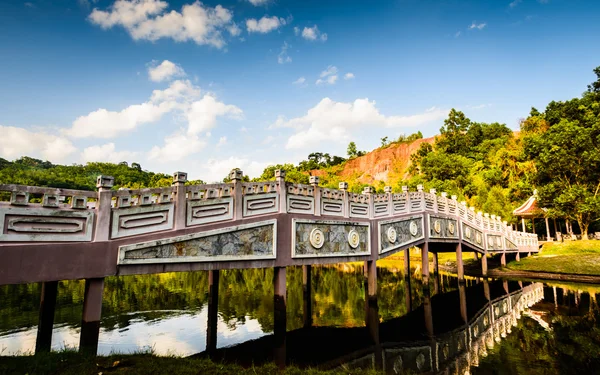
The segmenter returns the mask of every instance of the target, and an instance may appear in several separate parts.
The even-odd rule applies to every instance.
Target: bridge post
[[[423,285],[429,288],[429,265],[428,254],[429,254],[428,247],[428,243],[426,242],[422,245],[421,249],[422,263],[422,273]]]
[[[186,197],[186,190],[185,183],[187,180],[187,173],[183,172],[175,172],[173,176],[173,183],[172,183],[176,190],[175,194],[174,207],[175,205],[174,225],[175,229],[182,229],[186,227],[186,204],[187,206]]]
[[[349,204],[348,187],[348,183],[346,182],[339,182],[338,186],[341,191],[343,192],[343,217],[345,218],[349,218],[349,209],[350,211]]]
[[[411,285],[410,257],[410,251],[407,247],[404,251],[404,273],[405,295],[405,300],[407,312],[413,311],[412,310]]]
[[[456,254],[457,270],[457,274],[459,282],[464,282],[464,267],[462,253],[462,245],[459,241],[456,246]]]
[[[312,295],[311,278],[311,265],[302,265],[303,277],[303,318],[304,328],[310,328],[312,325],[312,300],[311,293]]]
[[[434,287],[434,294],[438,294],[440,290],[439,270],[438,261],[438,253],[436,252],[432,252],[433,258],[433,267]]]
[[[483,253],[481,259],[482,275],[485,277],[487,277],[488,270],[487,261],[487,251],[484,251],[484,255]]]
[[[51,348],[52,335],[56,301],[58,281],[52,281],[48,282],[43,282],[41,293],[39,315],[39,320],[36,341],[35,353],[37,354],[41,352],[49,352]]]
[[[518,249],[517,248],[516,257],[516,261],[520,261],[520,253]]]
[[[501,264],[502,266],[506,266],[506,251],[504,250],[501,256]]]
[[[97,216],[96,220],[94,241],[107,241],[111,237],[109,232],[111,217],[111,207],[112,195],[111,188],[114,184],[114,177],[101,175],[97,177],[97,182],[96,186],[98,189]]]
[[[276,365],[280,368],[284,368],[286,364],[286,267],[274,267],[274,274],[273,278],[274,288],[274,336],[275,340],[274,351],[274,360]]]
[[[233,169],[230,173],[229,177],[233,183],[234,213],[234,220],[241,220],[243,217],[243,189],[242,185],[243,173],[240,169]]]
[[[100,326],[103,290],[104,286],[104,278],[93,278],[85,280],[85,287],[83,309],[79,347],[79,352],[83,353],[96,355],[97,351]]]
[[[433,338],[434,334],[434,329],[432,311],[431,298],[429,288],[423,287],[423,295],[424,301],[423,299],[424,316],[425,324],[428,336]]]
[[[460,309],[461,317],[465,324],[469,323],[468,322],[467,308],[466,297],[466,286],[464,282],[459,282],[458,286],[459,288],[459,293]]]
[[[318,186],[319,182],[319,177],[317,176],[310,176],[309,180],[311,185],[313,186],[314,206],[315,217],[316,216],[321,216],[321,193]]]
[[[365,323],[372,341],[375,347],[375,369],[381,369],[383,365],[379,334],[379,319],[377,295],[377,275],[376,260],[366,260],[364,264],[365,281],[367,298],[365,306]]]
[[[208,270],[208,302],[207,325],[206,352],[211,356],[215,353],[217,346],[218,301],[218,296],[220,276],[220,270]]]
[[[279,196],[279,206],[280,204],[279,211],[281,213],[287,213],[287,191],[285,181],[285,171],[279,169],[275,171],[275,175],[276,179],[278,192]],[[316,205],[315,208],[316,210]]]

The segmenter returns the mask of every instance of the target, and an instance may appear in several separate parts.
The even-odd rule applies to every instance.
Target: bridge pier
[[[286,267],[274,267],[274,274],[273,278],[274,288],[274,335],[275,339],[274,354],[274,363],[280,368],[284,368],[286,364],[286,312]]]
[[[434,293],[437,294],[440,292],[439,268],[438,259],[438,255],[437,251],[432,253],[433,257],[433,267],[434,287]]]
[[[459,281],[458,288],[459,288],[459,292],[460,310],[461,317],[465,324],[468,324],[467,306],[466,297],[466,286],[464,282]]]
[[[311,285],[311,265],[302,265],[303,279],[303,322],[304,328],[308,328],[312,326],[312,300],[311,296],[312,292]]]
[[[101,315],[104,284],[104,278],[93,278],[85,280],[85,287],[83,309],[79,347],[79,352],[93,355],[97,354]]]
[[[429,255],[428,247],[428,243],[426,242],[422,245],[421,249],[422,261],[422,274],[423,286],[428,288],[429,290],[429,264],[428,253]]]
[[[55,311],[57,292],[58,281],[51,281],[49,282],[43,282],[40,301],[39,320],[36,341],[35,353],[45,352],[49,352],[51,349],[52,334]]]
[[[459,282],[460,283],[461,281],[464,282],[464,267],[462,253],[462,245],[461,243],[457,243],[456,248],[456,254],[457,270],[457,274]]]
[[[408,247],[404,251],[404,274],[405,296],[405,301],[407,312],[412,311],[411,280],[410,261],[410,252]]]
[[[516,261],[520,261],[520,254],[518,250],[517,249],[516,256]]]
[[[380,370],[383,366],[382,357],[382,349],[380,344],[379,327],[379,320],[377,294],[377,275],[376,260],[368,260],[364,262],[365,284],[367,297],[365,305],[365,323],[375,349],[375,368]]]
[[[501,266],[506,266],[506,252],[504,252],[501,254],[501,258],[500,260]]]
[[[487,255],[485,252],[483,255],[482,253],[481,259],[482,275],[485,277],[487,277],[488,270],[487,259]]]
[[[215,353],[217,346],[217,334],[218,312],[218,296],[220,276],[220,270],[208,270],[208,302],[207,325],[206,348],[206,352],[211,356]]]

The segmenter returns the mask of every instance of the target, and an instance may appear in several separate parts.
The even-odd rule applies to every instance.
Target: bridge
[[[347,183],[339,183],[339,189],[320,188],[318,177],[310,177],[310,185],[286,183],[284,171],[276,171],[275,182],[242,182],[242,171],[234,170],[230,174],[231,183],[195,185],[186,185],[187,173],[175,172],[172,187],[133,190],[123,189],[113,190],[114,180],[111,176],[97,176],[97,191],[89,191],[0,184],[0,194],[11,201],[0,202],[0,285],[43,282],[36,351],[50,350],[50,346],[58,280],[85,279],[85,291],[80,338],[80,351],[96,352],[100,325],[104,278],[108,276],[209,270],[209,307],[208,350],[216,349],[217,293],[220,269],[274,268],[275,336],[283,338],[280,347],[285,347],[286,307],[286,266],[303,266],[305,293],[310,297],[310,265],[364,261],[369,305],[376,305],[377,287],[376,260],[404,251],[405,270],[410,270],[409,247],[421,248],[421,270],[425,286],[429,284],[429,253],[433,253],[433,270],[437,275],[437,253],[456,252],[459,281],[464,279],[462,252],[471,251],[481,256],[482,275],[487,276],[487,255],[499,254],[504,265],[508,256],[519,257],[539,250],[536,235],[516,231],[499,217],[479,212],[445,193],[425,192],[420,185],[415,192],[403,187],[401,193],[392,193],[391,187],[386,187],[384,194],[375,194],[371,188],[366,188],[361,195],[349,192]]]

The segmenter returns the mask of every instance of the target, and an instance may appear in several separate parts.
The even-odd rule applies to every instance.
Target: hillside
[[[340,171],[336,171],[336,175],[342,179],[347,178],[356,178],[360,183],[372,185],[379,181],[392,185],[403,179],[409,179],[407,171],[410,164],[410,155],[420,148],[421,143],[428,143],[433,145],[435,141],[435,137],[419,139],[411,142],[394,143],[384,148],[378,148],[362,156],[351,159],[344,163],[343,167]],[[327,171],[322,170],[312,170],[311,175],[323,177]]]

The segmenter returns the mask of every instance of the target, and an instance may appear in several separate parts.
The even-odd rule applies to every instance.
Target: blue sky
[[[600,2],[589,0],[471,0],[326,1],[256,0],[215,1],[105,0],[5,0],[0,3],[0,156],[11,160],[26,155],[63,163],[83,163],[87,161],[138,162],[146,169],[168,173],[183,169],[192,177],[218,182],[235,166],[256,177],[267,164],[299,161],[315,150],[344,156],[348,142],[355,141],[361,150],[372,150],[385,135],[391,138],[421,130],[426,137],[437,133],[450,108],[459,108],[475,121],[502,122],[515,130],[532,105],[542,110],[550,100],[564,100],[580,95],[595,78],[591,70],[600,64]]]

